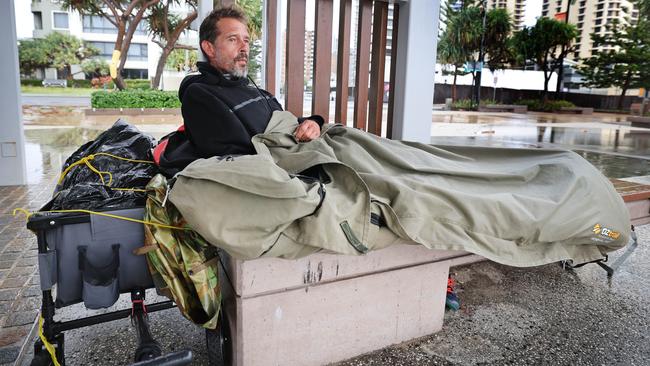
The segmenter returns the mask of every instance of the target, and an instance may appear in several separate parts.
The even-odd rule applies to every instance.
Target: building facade
[[[578,30],[578,36],[575,43],[576,49],[568,58],[577,63],[582,59],[591,57],[595,49],[591,37],[592,32],[601,35],[608,33],[607,26],[617,21],[621,25],[636,24],[639,15],[638,10],[634,2],[627,0],[577,0],[571,5],[569,13],[568,22],[575,25]],[[561,20],[565,19],[568,0],[543,0],[542,11],[542,16]],[[598,48],[600,51],[604,48]]]
[[[506,9],[512,17],[513,20],[514,30],[520,30],[524,25],[524,21],[526,4],[525,0],[487,0],[487,9]]]
[[[110,62],[114,48],[117,35],[117,28],[107,19],[100,16],[84,15],[74,11],[68,11],[62,8],[58,0],[32,0],[31,9],[34,21],[33,38],[43,38],[52,32],[59,32],[72,35],[99,49],[100,53],[98,57]],[[131,79],[150,79],[155,75],[157,63],[162,50],[151,38],[147,32],[146,19],[139,23],[130,45],[123,73],[123,77]],[[46,69],[38,76],[49,79],[61,79],[67,77],[62,72],[55,69]],[[86,78],[79,65],[72,65],[73,78],[78,79]],[[186,43],[188,37],[182,37]]]

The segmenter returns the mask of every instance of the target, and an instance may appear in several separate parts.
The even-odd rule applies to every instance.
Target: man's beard
[[[247,75],[247,66],[243,66],[242,68],[239,68],[235,65],[233,70],[229,73],[233,76],[237,78],[245,78]]]
[[[239,66],[238,63],[241,59],[242,60],[248,61],[248,55],[242,53],[233,59],[229,62],[223,58],[217,57],[216,65],[220,64],[225,66],[221,67],[215,66],[217,68],[222,72],[230,75],[235,78],[244,78],[247,76],[248,68],[246,63],[244,66]]]
[[[239,78],[246,78],[248,69],[247,64],[242,67],[238,67],[238,62],[242,60],[247,61],[248,61],[248,55],[242,54],[234,59],[233,66],[233,70],[230,72],[232,76]]]

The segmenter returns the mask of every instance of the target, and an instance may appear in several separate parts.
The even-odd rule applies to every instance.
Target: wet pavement
[[[454,269],[462,305],[459,311],[446,313],[443,330],[436,334],[354,359],[339,365],[386,365],[558,364],[562,365],[601,364],[650,365],[650,285],[646,282],[650,275],[650,224],[638,228],[640,245],[609,282],[605,272],[596,265],[588,265],[571,272],[554,265],[521,269],[485,262]],[[35,236],[24,228],[24,221],[11,217],[9,210],[15,207],[37,210],[49,197],[62,163],[78,146],[94,138],[116,120],[116,116],[84,116],[80,107],[25,106],[23,109],[29,186],[0,187],[0,203],[4,209],[0,216],[0,364],[12,364],[23,348],[22,364],[28,364],[34,339],[33,324],[40,303],[36,265]],[[650,129],[632,128],[624,122],[625,116],[596,114],[588,116],[537,114],[481,114],[470,112],[434,112],[432,122],[432,142],[436,144],[571,148],[591,162],[609,177],[648,182],[650,175]],[[135,334],[127,318],[107,324],[66,332],[67,365],[101,364],[106,365],[129,364],[136,344]],[[193,351],[197,366],[206,362],[204,331],[185,320],[175,308],[151,315],[152,331],[166,352],[187,348]],[[124,117],[143,131],[159,137],[175,129],[181,122],[179,116]],[[65,318],[90,313],[78,305],[62,309],[59,316]],[[128,297],[123,297],[118,307],[128,307]],[[624,252],[620,251],[611,256],[613,261]]]

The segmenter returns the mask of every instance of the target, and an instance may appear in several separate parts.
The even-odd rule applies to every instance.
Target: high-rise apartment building
[[[617,21],[622,25],[635,24],[638,19],[638,9],[633,1],[626,0],[577,0],[571,6],[568,19],[570,23],[576,25],[578,32],[578,36],[575,42],[576,50],[567,57],[577,62],[581,59],[590,57],[595,49],[591,37],[592,32],[603,36],[607,31],[607,25]],[[542,11],[542,16],[560,20],[564,20],[566,15],[567,0],[543,0]]]
[[[515,30],[519,30],[524,26],[525,7],[526,5],[525,0],[487,0],[487,9],[505,9],[511,14],[513,21]]]

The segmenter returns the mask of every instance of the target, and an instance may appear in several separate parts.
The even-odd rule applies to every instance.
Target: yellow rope
[[[99,175],[101,182],[106,185],[103,175],[106,174],[109,176],[109,181],[107,185],[110,186],[113,180],[112,173],[105,171],[100,171],[91,164],[91,161],[95,159],[98,156],[107,156],[112,158],[135,163],[154,164],[153,161],[133,159],[117,156],[109,153],[99,152],[101,153],[91,154],[82,158],[68,166],[61,174],[58,181],[58,184],[61,184],[66,175],[76,166],[81,165],[87,166],[90,170]]]
[[[26,215],[26,219],[29,219],[32,215],[36,214],[45,213],[84,213],[107,217],[138,223],[146,225],[177,230],[192,230],[189,228],[181,227],[162,224],[149,221],[141,220],[107,213],[88,210],[81,209],[59,210],[40,211],[34,213],[27,210],[23,208],[17,208],[13,210],[13,216],[16,216],[17,212],[20,212]]]
[[[39,337],[43,343],[51,358],[55,366],[60,366],[60,364],[57,359],[56,356],[54,347],[47,339],[44,335],[43,332],[43,324],[44,320],[41,314],[39,317]]]

